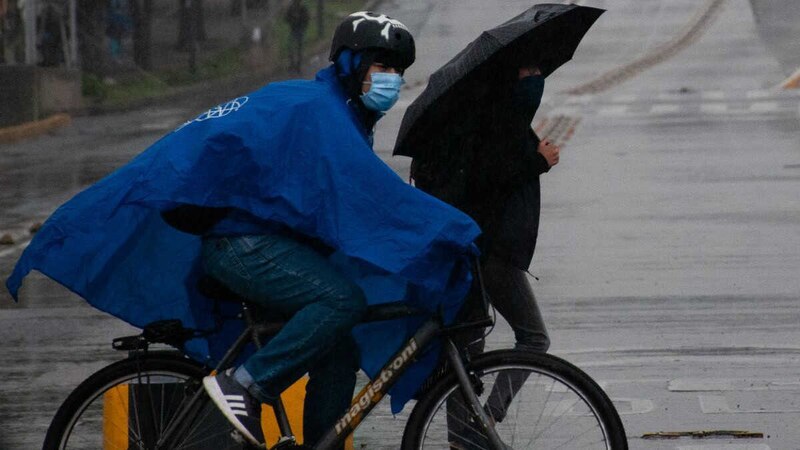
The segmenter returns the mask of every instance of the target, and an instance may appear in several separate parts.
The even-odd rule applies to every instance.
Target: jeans
[[[550,340],[534,295],[524,271],[490,256],[481,267],[485,285],[491,303],[506,320],[514,331],[516,340],[515,349],[525,351],[545,353],[549,348]],[[471,414],[463,397],[457,394],[452,396],[447,400],[449,440],[464,449],[483,448],[489,441],[470,418]],[[495,422],[502,422],[512,401],[528,377],[525,371],[506,370],[497,377],[484,407],[487,413]],[[479,289],[473,289],[459,317],[459,321],[471,321],[479,319],[483,315],[481,295]],[[456,343],[462,346],[470,343],[468,351],[472,357],[482,354],[485,343],[482,329],[477,329],[462,334],[456,337]]]
[[[549,349],[550,343],[549,337],[546,329],[532,289],[526,277],[525,272],[496,258],[490,256],[481,266],[485,287],[490,298],[490,302],[509,324],[514,332],[516,341],[515,349],[543,353]],[[460,321],[469,321],[479,319],[482,314],[482,299],[478,289],[473,289],[458,317]],[[474,356],[483,352],[484,344],[483,340],[479,340],[483,335],[483,330],[478,329],[464,336],[459,342],[471,342],[478,340],[469,347],[470,353]]]
[[[304,412],[304,443],[313,444],[349,408],[359,366],[358,352],[350,331],[358,323],[366,309],[366,299],[360,288],[336,270],[324,257],[308,246],[282,234],[271,235],[205,238],[202,253],[206,272],[224,284],[232,291],[277,314],[290,318],[285,326],[235,372],[235,377],[254,397],[269,404],[294,382],[308,372],[309,376]]]

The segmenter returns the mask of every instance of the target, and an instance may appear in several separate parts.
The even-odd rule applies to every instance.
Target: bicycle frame
[[[353,399],[349,410],[335,422],[314,447],[317,450],[328,450],[342,445],[347,437],[361,424],[364,419],[383,398],[400,377],[413,363],[417,354],[439,336],[444,336],[444,349],[468,402],[494,449],[503,450],[507,448],[502,442],[494,429],[493,425],[480,403],[471,381],[468,369],[459,350],[449,336],[464,329],[489,326],[495,322],[488,315],[488,297],[485,290],[479,264],[476,257],[475,269],[483,300],[485,318],[474,322],[447,327],[443,325],[440,314],[426,321],[416,332],[386,363],[376,377],[367,384]],[[255,324],[247,303],[243,303],[243,316],[248,326],[224,356],[212,373],[217,373],[231,365],[249,342],[254,342],[257,348],[261,348],[261,337],[276,334],[284,323]],[[205,393],[204,389],[199,389],[171,423],[156,448],[169,448],[175,436],[179,436],[189,423],[187,419],[197,412]],[[364,322],[382,321],[415,315],[420,311],[395,304],[374,306]],[[281,436],[275,448],[295,441],[283,402],[279,399],[272,405]]]

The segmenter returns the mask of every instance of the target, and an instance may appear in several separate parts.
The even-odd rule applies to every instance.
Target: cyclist
[[[203,240],[203,259],[207,272],[232,290],[266,307],[292,317],[278,334],[238,368],[204,379],[204,385],[213,401],[240,432],[256,445],[263,442],[260,420],[261,403],[271,403],[292,382],[308,371],[304,420],[304,443],[314,444],[350,405],[359,365],[358,350],[349,332],[359,320],[366,307],[365,294],[354,282],[335,269],[325,257],[333,251],[316,240],[290,230],[278,230],[273,233],[254,236],[225,237],[213,235]],[[350,16],[339,25],[334,35],[330,57],[334,63],[337,79],[347,93],[350,104],[371,141],[373,125],[398,99],[404,70],[415,60],[413,37],[401,23],[384,16],[358,13]],[[387,25],[392,30],[388,40],[381,34]]]
[[[437,311],[440,304],[452,315],[469,287],[468,263],[479,228],[469,217],[405,183],[372,152],[373,126],[398,99],[403,73],[415,60],[414,40],[404,24],[384,15],[361,11],[345,18],[335,32],[330,53],[331,65],[318,73],[316,79],[275,83],[207,111],[161,139],[128,164],[71,199],[47,220],[21,256],[6,286],[16,299],[24,277],[35,269],[56,280],[97,307],[140,327],[157,320],[180,319],[186,327],[208,330],[209,336],[188,341],[184,350],[195,359],[212,362],[236,333],[235,324],[218,324],[217,306],[196,289],[202,275],[210,275],[234,292],[289,318],[284,329],[238,368],[204,379],[204,386],[231,423],[251,444],[263,444],[259,402],[269,402],[305,373],[309,372],[304,421],[304,442],[311,445],[348,408],[359,360],[350,332],[371,300],[382,300],[375,278],[389,278],[410,303]],[[409,371],[391,391],[393,408],[399,410],[431,370]],[[386,345],[361,345],[361,365],[371,376],[376,374],[368,361],[384,359],[397,349]]]

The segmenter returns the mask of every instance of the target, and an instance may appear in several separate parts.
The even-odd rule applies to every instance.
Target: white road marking
[[[702,444],[700,445],[689,445],[683,446],[683,445],[676,447],[676,450],[770,450],[769,446],[765,444]]]
[[[587,104],[591,102],[594,98],[594,95],[588,95],[570,96],[566,101],[567,104]]]
[[[651,412],[655,409],[653,401],[649,399],[635,398],[619,398],[615,397],[611,399],[620,415],[631,415],[646,414]]]
[[[628,105],[613,105],[611,106],[606,106],[599,109],[598,112],[599,115],[625,115],[628,111]]]
[[[701,95],[703,99],[712,100],[724,100],[726,96],[724,91],[717,90],[713,90],[711,91],[704,91]]]
[[[766,98],[770,97],[774,95],[774,92],[767,90],[751,90],[746,93],[746,98],[751,99],[759,99]]]
[[[739,405],[734,409],[729,406],[726,397],[722,395],[699,395],[698,399],[700,403],[701,409],[704,414],[765,414],[788,413],[799,413],[800,409],[773,409],[761,408],[748,410]]]
[[[782,391],[793,390],[800,391],[800,381],[792,379],[772,380],[732,379],[711,379],[682,378],[670,380],[668,384],[668,390],[672,392],[709,392],[716,391],[720,392],[729,391]]]
[[[700,108],[701,112],[709,114],[723,114],[728,112],[728,105],[723,103],[703,103]]]
[[[669,391],[676,392],[714,391],[724,391],[733,390],[733,386],[734,384],[732,380],[716,379],[676,379],[670,381],[667,388]]]
[[[627,102],[631,102],[635,101],[638,97],[637,95],[631,94],[620,94],[622,95],[617,95],[612,98],[612,101],[622,103]]]
[[[678,113],[681,109],[680,105],[674,104],[657,104],[651,108],[650,112],[654,114],[669,114]]]
[[[780,104],[779,106],[778,102],[771,101],[767,102],[755,102],[750,105],[750,111],[755,112],[761,113],[766,112],[774,112],[780,109]]]

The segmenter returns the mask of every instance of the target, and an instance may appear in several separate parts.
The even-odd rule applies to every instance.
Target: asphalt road
[[[618,406],[634,449],[732,450],[800,449],[800,229],[800,94],[773,89],[796,68],[798,20],[790,20],[796,8],[765,1],[731,0],[588,0],[580,3],[608,8],[570,63],[548,78],[544,105],[535,122],[540,128],[559,117],[573,132],[553,136],[565,145],[560,164],[542,177],[543,205],[539,244],[531,271],[541,279],[532,282],[554,344],[550,351],[575,363],[601,382]],[[20,304],[13,304],[3,292],[0,303],[0,450],[36,448],[57,405],[82,378],[118,356],[110,348],[110,339],[134,330],[94,310],[41,276],[27,280]],[[167,131],[203,109],[197,98],[126,113],[76,119],[71,127],[37,139],[0,148],[0,230],[24,239],[26,227],[83,187],[129,159]],[[428,75],[480,33],[525,8],[531,2],[475,0],[384,1],[382,10],[404,21],[418,35],[419,61],[407,75],[408,89],[400,103],[379,125],[375,149],[402,176],[407,176],[408,159],[389,157],[404,108],[423,88]],[[359,430],[356,442],[370,449],[396,449],[406,412],[393,419],[384,407]],[[694,430],[744,430],[764,433],[763,439],[714,439],[642,440],[645,432]],[[0,247],[0,273],[6,278],[21,246]],[[512,334],[502,322],[492,334],[492,347],[511,346]],[[611,80],[580,96],[564,93],[605,75]],[[648,58],[656,62],[645,67],[630,64]]]

